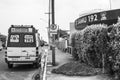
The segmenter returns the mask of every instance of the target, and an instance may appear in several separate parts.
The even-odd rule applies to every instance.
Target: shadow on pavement
[[[12,68],[7,70],[12,71],[17,71],[22,72],[25,71],[23,72],[28,71],[33,71],[37,69],[38,68],[34,68],[33,65],[16,65]]]

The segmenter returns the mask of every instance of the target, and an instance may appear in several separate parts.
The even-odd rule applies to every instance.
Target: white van
[[[7,47],[5,53],[5,60],[8,65],[8,68],[12,68],[14,64],[32,64],[36,67],[39,67],[41,59],[41,51],[40,40],[38,31],[31,25],[24,25],[26,26],[20,25],[11,25],[11,26],[8,31],[7,45],[6,45]]]

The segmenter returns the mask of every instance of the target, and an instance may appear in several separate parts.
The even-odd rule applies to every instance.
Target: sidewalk
[[[51,70],[60,66],[71,61],[73,61],[71,54],[67,53],[65,53],[57,49],[55,51],[56,60],[56,64],[58,65],[54,66],[47,66],[47,80],[107,80],[107,79],[100,76],[91,76],[87,77],[79,76],[67,76],[60,74],[55,74],[51,73]],[[52,51],[51,50],[47,51],[49,52],[48,55],[48,63],[49,65],[52,61]]]
[[[51,68],[56,68],[68,62],[73,61],[72,59],[72,55],[71,55],[68,53],[63,52],[56,48],[55,51],[55,56],[56,66]],[[50,60],[50,63],[52,63],[52,50],[49,50],[48,53],[48,65]]]

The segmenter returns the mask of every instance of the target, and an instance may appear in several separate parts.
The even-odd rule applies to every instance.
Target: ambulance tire
[[[13,64],[9,64],[8,62],[8,67],[9,69],[13,68]]]
[[[39,63],[35,63],[32,65],[36,68],[39,68],[40,67]]]

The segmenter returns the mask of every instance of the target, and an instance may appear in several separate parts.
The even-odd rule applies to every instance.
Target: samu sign
[[[75,21],[75,29],[80,30],[86,27],[87,25],[96,24],[104,23],[105,24],[110,25],[117,22],[117,20],[120,15],[120,9],[115,9],[117,10],[110,10],[98,12],[94,13],[81,16],[77,19]]]

